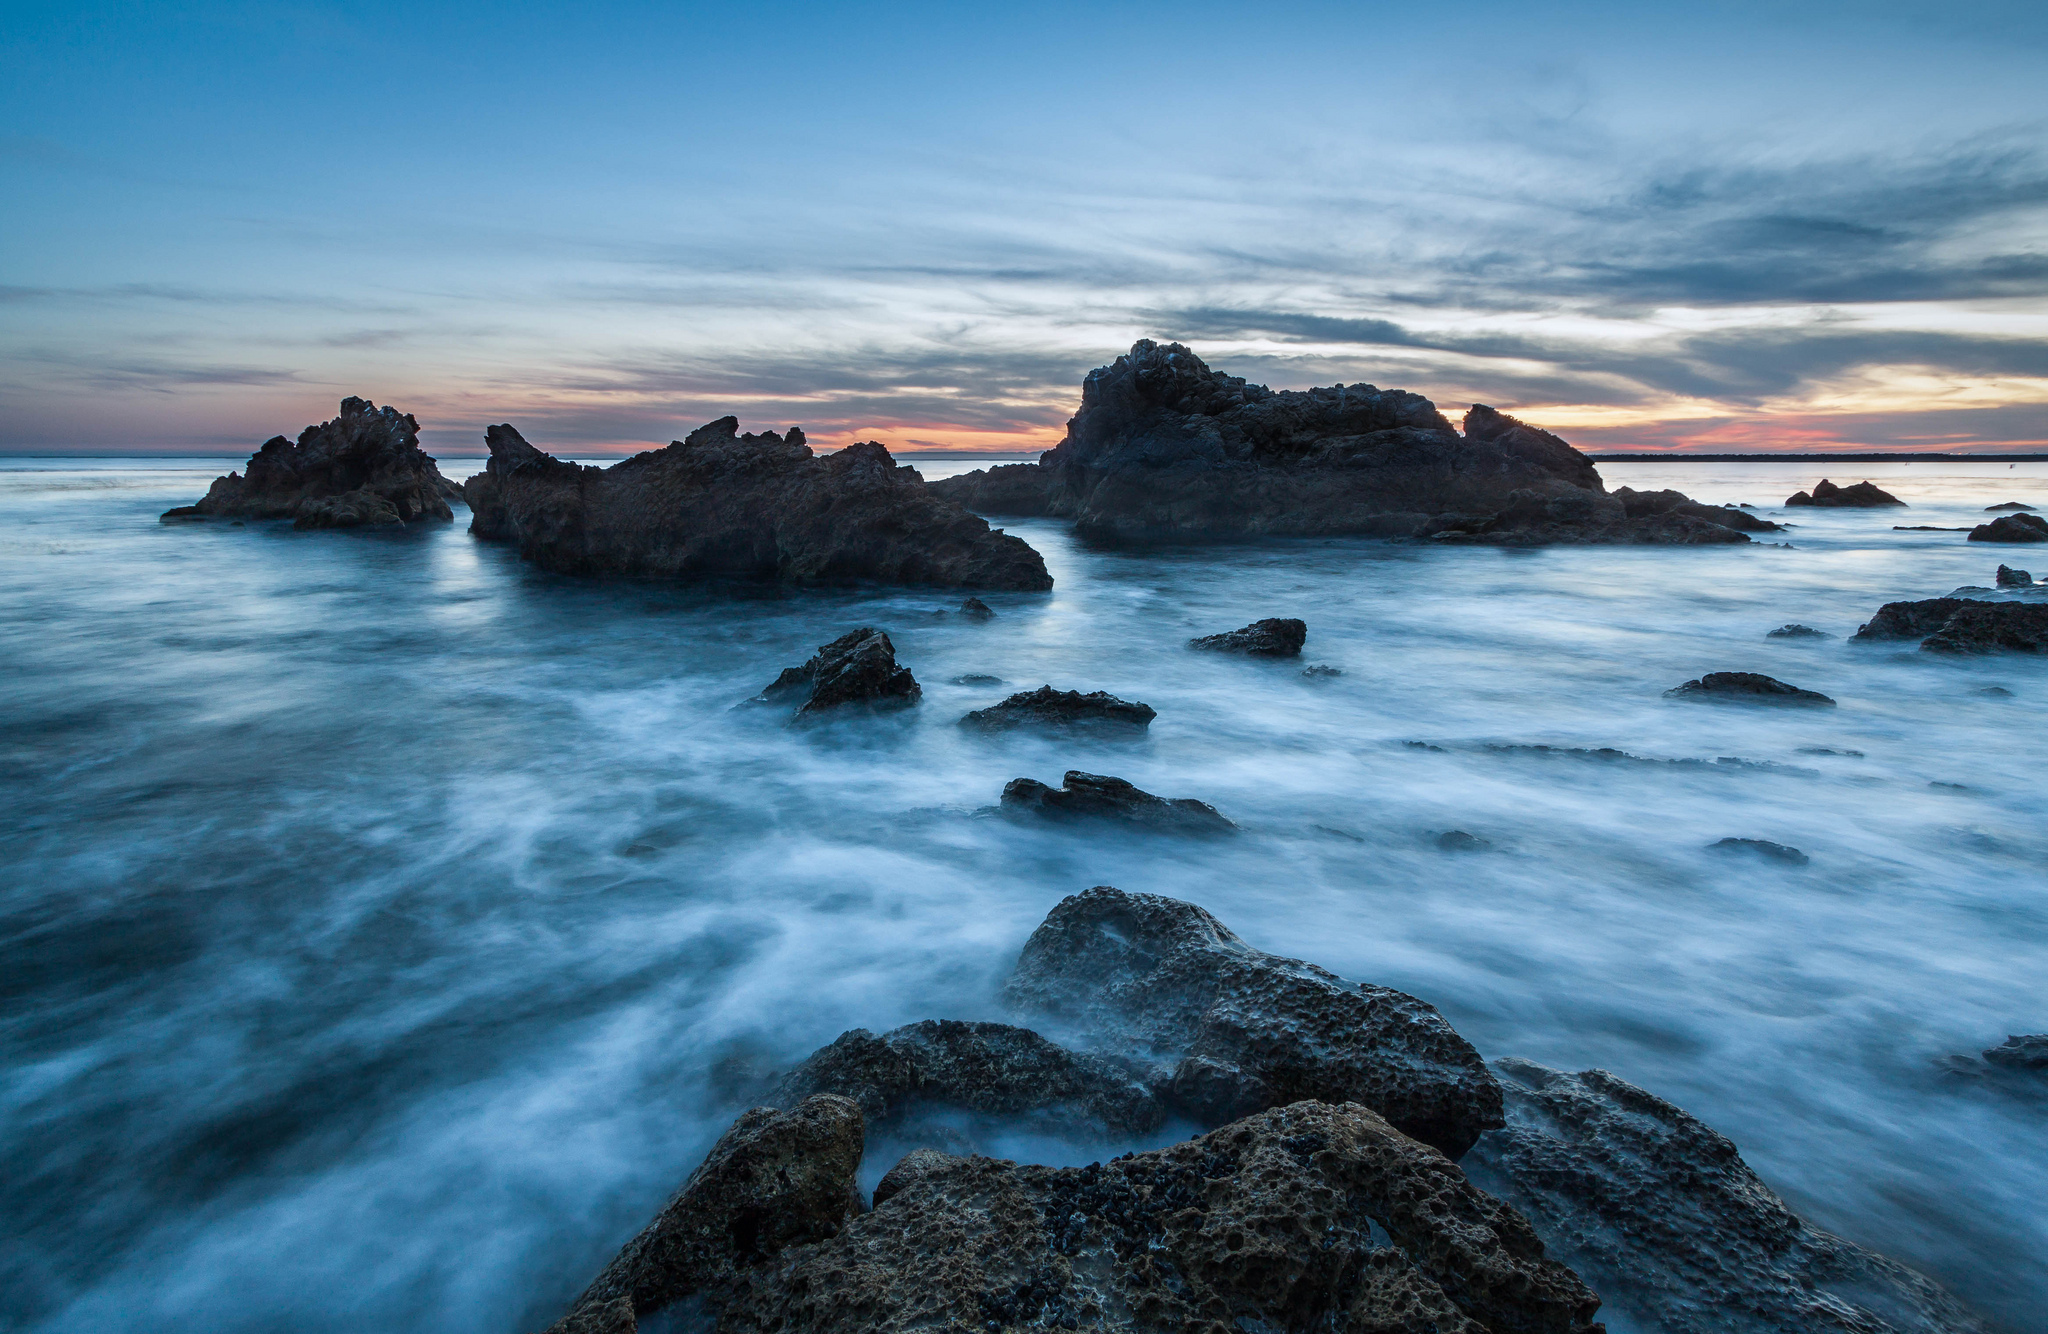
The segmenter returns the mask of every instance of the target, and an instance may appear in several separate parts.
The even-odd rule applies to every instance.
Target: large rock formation
[[[1035,464],[1008,465],[935,482],[932,488],[981,512],[1069,517],[1084,536],[1113,541],[1202,540],[1281,535],[1365,534],[1518,545],[1548,542],[1744,542],[1748,516],[1683,500],[1644,499],[1632,515],[1625,501],[1605,495],[1594,464],[1562,440],[1481,405],[1466,414],[1462,435],[1422,396],[1361,385],[1278,392],[1212,370],[1185,346],[1141,340],[1113,364],[1090,373],[1064,440]]]
[[[295,443],[282,436],[273,437],[251,456],[243,471],[218,478],[200,502],[168,511],[163,518],[294,518],[300,528],[347,527],[404,522],[421,519],[453,520],[449,500],[461,498],[462,490],[439,473],[434,459],[420,451],[415,417],[351,396],[340,403],[340,415],[324,424],[306,427]]]
[[[1101,886],[1058,903],[1026,944],[1004,994],[1012,1006],[1074,1026],[1113,1048],[1160,1064],[1171,1102],[1192,1118],[1211,1125],[1303,1099],[1362,1103],[1406,1133],[1457,1158],[1486,1130],[1502,1125],[1500,1091],[1477,1053],[1432,1006],[1396,990],[1345,980],[1317,966],[1256,951],[1206,911],[1187,902]]]
[[[1233,833],[1237,826],[1206,803],[1191,798],[1167,799],[1148,793],[1124,779],[1072,770],[1065,773],[1061,787],[1056,789],[1027,776],[1011,780],[1002,791],[999,808],[1007,815],[1032,816],[1059,821],[1112,821],[1159,833],[1203,835]]]
[[[693,431],[685,440],[602,469],[564,462],[532,447],[508,424],[487,431],[491,457],[486,469],[463,484],[476,536],[517,543],[522,556],[559,573],[689,579],[722,576],[805,582],[872,580],[891,583],[1043,591],[1053,586],[1040,555],[1020,539],[1000,532],[926,485],[913,468],[897,466],[881,443],[860,443],[821,458],[813,455],[799,429],[741,436],[736,418],[726,417]]]
[[[1744,1164],[1734,1143],[1675,1106],[1600,1070],[1566,1074],[1520,1060],[1495,1061],[1506,1095],[1507,1125],[1484,1135],[1462,1164],[1474,1183],[1520,1209],[1553,1252],[1587,1279],[1631,1328],[1678,1334],[1985,1334],[1986,1326],[1930,1280],[1897,1263],[1808,1225]]]
[[[1866,480],[1847,487],[1839,487],[1824,477],[1810,492],[1800,491],[1788,498],[1784,504],[1789,507],[1865,508],[1897,506],[1904,507],[1905,503]]]

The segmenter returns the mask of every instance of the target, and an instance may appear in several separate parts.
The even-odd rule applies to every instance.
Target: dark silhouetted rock
[[[1058,790],[1028,777],[1011,780],[1001,794],[1001,809],[1007,814],[1029,814],[1057,820],[1106,820],[1126,823],[1157,832],[1188,834],[1211,834],[1235,832],[1237,826],[1206,803],[1191,799],[1161,799],[1120,778],[1068,770]]]
[[[797,703],[797,717],[814,717],[829,710],[856,704],[872,709],[893,709],[914,705],[921,697],[921,688],[908,668],[898,665],[892,642],[885,632],[863,626],[823,646],[803,666],[786,668],[755,700],[762,703]]]
[[[1928,1279],[1897,1263],[1807,1225],[1746,1166],[1733,1142],[1676,1107],[1601,1070],[1561,1073],[1522,1060],[1494,1062],[1506,1090],[1507,1127],[1484,1135],[1463,1164],[1472,1181],[1523,1212],[1557,1258],[1570,1265],[1603,1295],[1613,1319],[1662,1334],[1990,1334],[1983,1322]]]
[[[1817,692],[1801,689],[1762,674],[1742,672],[1714,672],[1664,692],[1666,698],[1716,702],[1720,701],[1782,705],[1834,707],[1835,700]]]
[[[1021,1011],[1051,1017],[1091,1035],[1111,1049],[1141,1054],[1173,1071],[1168,1095],[1188,1114],[1211,1125],[1303,1099],[1361,1103],[1409,1134],[1456,1158],[1485,1130],[1502,1125],[1500,1093],[1477,1053],[1432,1006],[1399,991],[1345,980],[1319,967],[1255,950],[1204,910],[1187,902],[1100,886],[1061,901],[1031,936],[1005,989],[1006,1000]]]
[[[1188,648],[1211,651],[1234,652],[1253,656],[1282,657],[1298,656],[1305,642],[1306,622],[1290,618],[1267,618],[1233,631],[1194,638],[1188,641]]]
[[[1450,830],[1437,835],[1434,841],[1438,848],[1447,851],[1476,851],[1483,850],[1491,846],[1489,842],[1463,830]]]
[[[2035,581],[2029,571],[2013,569],[2001,563],[1996,571],[1996,585],[2000,587],[2032,587]]]
[[[2033,511],[2036,507],[2019,502],[2006,502],[1985,507],[1985,512],[1998,512],[2005,511],[2010,512]]]
[[[1892,531],[1925,531],[1948,532],[1969,532],[1974,530],[1970,527],[1966,526],[1957,527],[1951,526],[1925,525],[1894,525]]]
[[[1004,683],[1002,678],[991,675],[979,673],[969,673],[951,678],[953,684],[971,686],[979,686],[1000,685]]]
[[[1797,848],[1762,839],[1726,837],[1709,846],[1709,850],[1724,853],[1748,854],[1791,865],[1808,865],[1810,858]]]
[[[1982,1053],[1984,1060],[2006,1068],[2034,1072],[2048,1071],[2048,1034],[2009,1035],[2005,1042]]]
[[[1832,637],[1825,632],[1798,623],[1790,623],[1768,632],[1767,637],[1780,638],[1823,639]]]
[[[324,424],[306,427],[295,443],[282,436],[272,438],[251,456],[243,471],[216,479],[205,497],[195,505],[170,510],[164,518],[295,518],[300,528],[348,527],[422,519],[452,520],[450,500],[462,497],[461,489],[439,473],[434,460],[419,449],[417,421],[410,415],[351,396],[340,403],[340,415]]]
[[[720,1331],[787,1334],[907,1334],[911,1331],[1049,1330],[1126,1331],[1350,1331],[1354,1334],[1594,1334],[1599,1298],[1566,1267],[1550,1259],[1525,1219],[1470,1185],[1454,1165],[1361,1106],[1304,1102],[1260,1114],[1182,1144],[1081,1167],[1057,1168],[923,1151],[891,1169],[875,1208],[826,1241],[784,1253],[778,1264],[747,1271],[720,1305]]]
[[[1866,641],[1924,637],[1937,631],[1957,609],[1965,605],[1966,599],[1946,597],[1887,603],[1852,636],[1853,640]]]
[[[1046,729],[1090,728],[1105,729],[1144,729],[1156,716],[1155,710],[1140,702],[1126,701],[1105,692],[1060,691],[1047,684],[1033,691],[1014,694],[1000,703],[968,713],[959,722],[964,727],[988,732],[1005,731],[1023,727]]]
[[[2048,606],[2037,603],[1964,601],[1920,647],[1925,651],[1958,654],[1980,653],[2003,650],[2032,653],[2048,652]]]
[[[1342,669],[1328,664],[1312,664],[1302,670],[1301,675],[1306,678],[1315,679],[1333,679],[1344,675]]]
[[[1623,486],[1610,493],[1613,498],[1621,502],[1626,516],[1631,519],[1646,519],[1669,515],[1676,515],[1699,519],[1742,532],[1784,532],[1782,525],[1761,518],[1735,507],[1712,505],[1696,501],[1675,490],[1643,492]]]
[[[1969,530],[1968,541],[2015,543],[2029,543],[2048,542],[2048,521],[2035,514],[2009,514]]]
[[[1810,493],[1801,491],[1788,498],[1785,504],[1789,507],[1807,506],[1818,507],[1866,508],[1890,506],[1904,507],[1905,503],[1866,480],[1845,488],[1837,486],[1827,479],[1822,479]]]
[[[985,602],[975,597],[970,597],[964,600],[959,610],[961,615],[973,620],[990,620],[997,614]]]
[[[468,479],[463,490],[475,515],[470,531],[483,538],[516,542],[523,557],[562,573],[689,579],[719,576],[806,582],[873,580],[889,583],[1043,591],[1053,586],[1039,553],[929,489],[913,468],[899,467],[880,443],[856,444],[822,458],[813,455],[799,430],[743,435],[729,416],[693,431],[687,439],[603,469],[563,462],[531,446],[509,425],[492,426],[486,434],[492,456],[484,472]]]

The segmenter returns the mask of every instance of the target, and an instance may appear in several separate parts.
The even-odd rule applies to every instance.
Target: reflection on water
[[[1941,1073],[1939,1058],[2048,1026],[2041,720],[2048,666],[2024,659],[1954,661],[1843,640],[1883,600],[1944,593],[2034,553],[1890,526],[1969,523],[1994,500],[2048,501],[2048,467],[1869,465],[1913,510],[1795,512],[1794,548],[1484,551],[1332,540],[1131,555],[1083,550],[1051,522],[1008,523],[1046,554],[1055,593],[990,596],[992,623],[942,615],[958,597],[921,591],[721,592],[552,578],[446,525],[391,534],[155,523],[228,462],[16,462],[1,472],[0,839],[0,1323],[15,1328],[508,1330],[544,1325],[688,1171],[760,1076],[854,1026],[998,1016],[992,987],[1054,901],[1097,882],[1195,899],[1258,945],[1427,997],[1486,1053],[1613,1070],[1702,1115],[1815,1222],[1923,1266],[2021,1330],[2048,1308],[2048,1170],[2037,1103]],[[1186,844],[975,819],[1009,778],[1080,767],[1211,802],[1247,828],[1244,838]],[[792,733],[736,703],[829,638],[862,623],[886,627],[927,693],[907,716]],[[1160,713],[1143,741],[963,734],[960,713],[1041,682],[1141,698]],[[1819,476],[1811,465],[1607,465],[1608,481],[1770,506]],[[1838,698],[1832,712],[1758,712],[1666,703],[1662,689],[1711,669],[1761,670]],[[1335,678],[1182,650],[1189,635],[1298,614]],[[1745,758],[1758,765],[1652,765],[1497,746],[1615,747],[1649,759]],[[1804,869],[1704,851],[1731,835],[1800,847]],[[1811,643],[1763,638],[1789,620],[1838,636]],[[1476,853],[1435,846],[1449,828],[1488,840]]]

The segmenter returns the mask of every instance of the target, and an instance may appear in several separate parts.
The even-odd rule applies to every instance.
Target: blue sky
[[[1427,393],[1451,410],[1489,401],[1598,448],[2044,447],[2048,424],[2048,5],[1636,5],[704,6],[8,6],[0,34],[0,450],[241,450],[324,417],[350,392],[416,412],[441,453],[479,453],[483,424],[506,419],[558,453],[640,448],[732,411],[751,429],[801,424],[823,444],[877,437],[898,448],[1038,448],[1056,441],[1085,373],[1143,336],[1186,340],[1217,366],[1281,387],[1360,380]]]

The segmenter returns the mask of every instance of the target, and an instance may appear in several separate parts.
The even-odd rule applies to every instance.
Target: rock
[[[2033,511],[2036,507],[2019,502],[2006,502],[1985,507],[1985,512],[2018,511]]]
[[[1628,487],[1621,487],[1609,494],[1622,503],[1625,515],[1631,519],[1643,519],[1675,514],[1706,520],[1717,525],[1744,532],[1784,532],[1783,525],[1744,512],[1740,507],[1712,505],[1696,501],[1675,490],[1640,492]]]
[[[160,515],[160,523],[203,522],[209,517],[196,505],[174,507]]]
[[[440,474],[433,459],[420,451],[415,418],[352,396],[342,400],[337,418],[304,429],[295,443],[277,435],[250,457],[243,471],[215,479],[207,495],[195,505],[168,510],[164,519],[215,518],[295,518],[301,528],[345,527],[422,519],[453,520],[449,500],[461,498],[461,489]]]
[[[1057,1168],[925,1152],[892,1168],[875,1209],[829,1239],[785,1254],[780,1264],[747,1271],[721,1306],[720,1330],[785,1334],[906,1334],[912,1330],[1354,1331],[1460,1334],[1594,1334],[1599,1298],[1567,1268],[1550,1259],[1523,1217],[1471,1186],[1454,1165],[1361,1106],[1306,1102],[1266,1112],[1182,1144],[1081,1167]]]
[[[996,614],[985,602],[975,597],[967,597],[959,607],[960,614],[970,619],[986,621],[993,618]]]
[[[1055,789],[1030,778],[1015,778],[1004,787],[1000,805],[1005,814],[1030,814],[1058,820],[1115,820],[1159,832],[1186,834],[1215,834],[1235,832],[1237,826],[1206,803],[1191,799],[1161,799],[1120,778],[1067,770],[1061,788]]]
[[[1822,479],[1810,493],[1803,491],[1796,493],[1785,501],[1787,507],[1811,506],[1816,507],[1851,507],[1862,508],[1892,506],[1904,507],[1905,503],[1866,480],[1845,488],[1835,486],[1830,480]]]
[[[2010,699],[2014,697],[2014,693],[2007,688],[1995,685],[1989,685],[1976,688],[1970,692],[1974,695],[1990,698]]]
[[[603,469],[560,461],[530,445],[508,424],[487,431],[491,457],[486,469],[463,484],[475,517],[470,531],[481,538],[517,542],[522,556],[554,572],[692,579],[723,576],[817,583],[863,579],[888,583],[1044,591],[1053,586],[1039,553],[932,491],[913,468],[898,466],[880,443],[856,444],[822,458],[813,456],[800,431],[739,435],[736,418],[726,417],[693,431],[687,439]]]
[[[1306,678],[1315,679],[1329,679],[1340,677],[1344,674],[1340,668],[1327,664],[1312,664],[1302,670],[1301,675]]]
[[[1996,573],[1996,586],[2001,587],[2031,587],[2035,582],[2030,572],[2023,570],[2016,570],[2000,563]]]
[[[852,1030],[812,1055],[783,1080],[774,1098],[778,1105],[794,1106],[819,1093],[835,1093],[857,1102],[870,1128],[893,1126],[932,1104],[1010,1117],[1025,1116],[1066,1129],[1082,1118],[1108,1134],[1127,1136],[1154,1131],[1166,1118],[1159,1098],[1127,1067],[1102,1057],[1073,1053],[1027,1029],[999,1023],[926,1020],[876,1036],[865,1030]]]
[[[892,642],[886,633],[864,626],[820,647],[816,654],[799,667],[786,668],[753,702],[782,703],[801,701],[795,716],[806,719],[845,705],[859,704],[872,710],[902,708],[918,703],[922,691],[911,672],[897,663]]]
[[[1507,1127],[1484,1135],[1463,1164],[1472,1181],[1522,1211],[1555,1255],[1593,1284],[1626,1327],[1674,1334],[1990,1334],[1986,1325],[1930,1280],[1897,1263],[1810,1226],[1794,1214],[1743,1162],[1735,1145],[1690,1114],[1602,1070],[1565,1074],[1523,1060],[1494,1061],[1506,1090]]]
[[[1004,683],[1002,678],[991,675],[979,673],[969,673],[951,678],[953,684],[969,686],[979,686],[1000,685]]]
[[[1298,656],[1306,639],[1305,621],[1288,618],[1267,618],[1230,632],[1208,635],[1189,640],[1187,646],[1192,649],[1241,653],[1252,656],[1283,657]]]
[[[1027,942],[1005,990],[1006,1001],[1022,1012],[1054,1017],[1117,1049],[1139,1052],[1172,1071],[1168,1097],[1193,1118],[1211,1125],[1303,1099],[1360,1103],[1387,1118],[1396,1128],[1456,1158],[1485,1130],[1502,1125],[1500,1092],[1477,1053],[1431,1005],[1396,990],[1345,980],[1315,965],[1254,950],[1206,911],[1188,902],[1100,886],[1058,903]]]
[[[1737,529],[1762,522],[1723,507],[1647,498],[1632,517],[1625,502],[1605,495],[1595,465],[1563,440],[1482,405],[1473,405],[1459,431],[1423,396],[1361,384],[1278,392],[1213,370],[1185,346],[1139,340],[1124,357],[1089,374],[1064,440],[1037,462],[979,470],[931,484],[935,490],[982,513],[1062,516],[1090,540],[1120,542],[1227,540],[1283,535],[1443,536],[1440,540],[1513,545],[1553,542],[1746,542]]]
[[[1007,731],[1026,726],[1049,729],[1070,729],[1078,727],[1142,730],[1157,716],[1155,710],[1140,702],[1126,701],[1102,691],[1086,693],[1056,690],[1048,684],[1033,691],[1014,694],[998,704],[970,712],[959,721],[962,727],[988,732]]]
[[[1825,632],[1798,623],[1789,623],[1769,632],[1767,637],[1784,638],[1824,639],[1833,637]]]
[[[873,1196],[873,1204],[877,1207],[893,1196],[927,1178],[951,1169],[954,1165],[967,1160],[932,1148],[919,1148],[906,1155],[887,1171],[877,1183]]]
[[[2048,1034],[2009,1035],[2005,1042],[1982,1053],[1983,1059],[1990,1063],[2011,1069],[2033,1072],[2048,1071]]]
[[[1434,841],[1438,848],[1447,851],[1476,851],[1483,850],[1491,846],[1489,842],[1462,830],[1450,830],[1437,835]]]
[[[1920,644],[1923,651],[1957,654],[1983,653],[1999,649],[2031,653],[2048,652],[2048,606],[2037,603],[1964,601],[1935,632]]]
[[[1710,851],[1729,853],[1747,853],[1791,865],[1803,866],[1809,863],[1809,857],[1797,848],[1762,839],[1726,837],[1709,846]]]
[[[1834,707],[1837,702],[1823,694],[1798,688],[1761,674],[1742,672],[1713,672],[1664,692],[1664,698],[1823,707]]]
[[[1974,530],[1968,526],[1957,527],[1930,525],[1894,525],[1892,531],[1930,531],[1953,532],[1969,532]]]
[[[2048,521],[2035,514],[2007,514],[1986,524],[1980,525],[1970,530],[1967,540],[1972,541],[2016,543],[2048,542]]]
[[[1852,636],[1853,640],[1865,641],[1923,637],[1937,631],[1955,611],[1966,604],[1969,600],[1953,597],[1887,603]]]
[[[635,1315],[645,1316],[692,1295],[723,1290],[742,1272],[792,1247],[833,1237],[862,1210],[855,1181],[865,1142],[861,1112],[853,1100],[828,1094],[807,1099],[788,1112],[759,1107],[742,1115],[718,1142],[705,1161],[647,1227],[627,1245],[575,1302],[568,1317],[551,1328],[550,1334],[609,1328],[598,1320],[603,1309],[627,1298]]]

